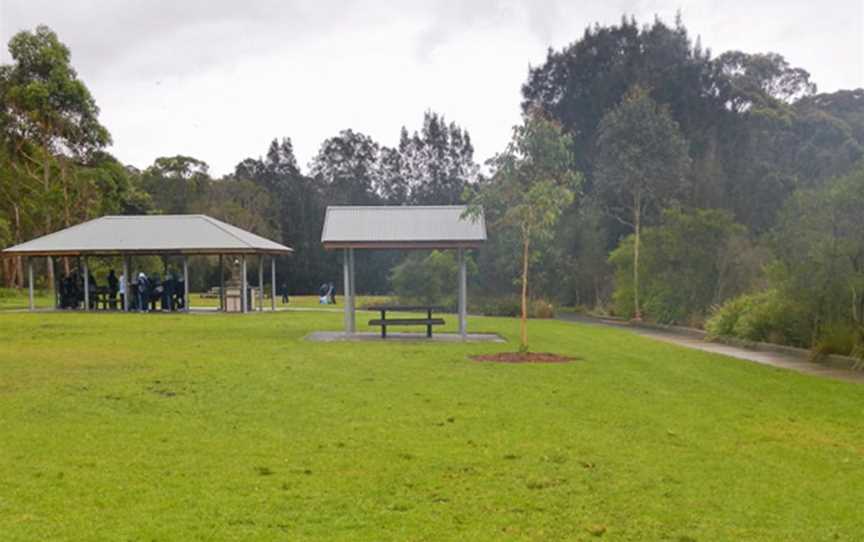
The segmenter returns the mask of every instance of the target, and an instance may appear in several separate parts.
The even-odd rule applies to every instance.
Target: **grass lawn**
[[[482,364],[466,360],[468,354],[514,349],[519,323],[511,319],[472,318],[472,331],[499,331],[511,344],[311,343],[301,340],[311,330],[340,329],[342,314],[310,311],[248,315],[0,314],[0,540],[597,540],[864,540],[864,387],[810,377],[652,341],[623,331],[551,321],[531,322],[530,333],[536,348],[583,358],[570,364],[528,365]]]

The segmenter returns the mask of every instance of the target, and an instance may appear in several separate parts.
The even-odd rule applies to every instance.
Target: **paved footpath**
[[[624,329],[639,335],[660,341],[712,353],[720,354],[744,360],[816,376],[864,384],[864,371],[860,371],[831,367],[812,362],[802,357],[787,353],[753,350],[719,343],[707,342],[698,336],[667,330],[659,330],[632,326],[627,323],[600,319],[571,314],[562,314],[557,317],[559,320]]]

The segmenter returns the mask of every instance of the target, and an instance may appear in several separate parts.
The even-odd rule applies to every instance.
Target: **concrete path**
[[[571,314],[561,314],[556,319],[590,325],[620,328],[651,339],[712,353],[724,355],[739,359],[794,371],[820,377],[864,384],[864,371],[856,371],[849,369],[836,368],[812,362],[803,357],[788,353],[752,350],[718,343],[707,342],[697,335],[632,326],[626,323]]]

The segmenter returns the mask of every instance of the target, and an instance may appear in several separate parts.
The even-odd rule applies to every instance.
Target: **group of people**
[[[64,309],[77,309],[83,307],[85,300],[85,288],[83,275],[76,269],[60,278],[58,287],[59,301],[59,308]],[[95,279],[91,273],[88,277],[88,288],[90,308],[92,309],[96,307],[97,293],[97,288]]]
[[[97,308],[100,296],[104,296],[102,305],[113,310],[123,309],[127,294],[129,310],[144,312],[160,310],[165,311],[183,310],[186,305],[184,280],[171,270],[163,281],[157,272],[149,276],[143,272],[133,275],[129,282],[123,273],[118,277],[112,268],[106,278],[106,286],[100,286],[91,272],[88,276],[87,285],[88,292],[87,299],[91,310]],[[80,309],[85,303],[85,286],[83,276],[77,269],[59,279],[59,307],[63,309]]]

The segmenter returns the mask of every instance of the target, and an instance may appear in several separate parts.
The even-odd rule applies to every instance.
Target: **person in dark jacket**
[[[117,309],[117,295],[119,287],[119,282],[114,270],[110,268],[107,278],[109,305],[111,309]]]

